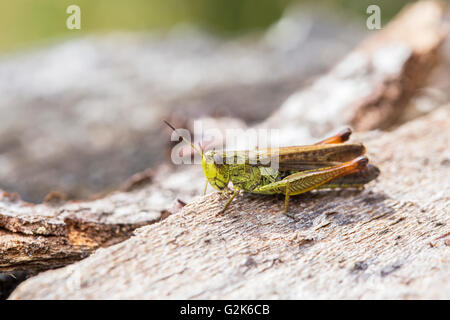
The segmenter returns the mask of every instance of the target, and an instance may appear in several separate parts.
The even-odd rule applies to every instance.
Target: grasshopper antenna
[[[202,156],[204,153],[204,149],[201,143],[200,142],[198,143]]]
[[[191,142],[182,136],[180,135],[183,141],[190,145],[195,151],[203,156],[203,152],[199,151]],[[163,122],[167,125],[175,132],[177,132],[175,127],[168,122],[169,121],[163,120]]]

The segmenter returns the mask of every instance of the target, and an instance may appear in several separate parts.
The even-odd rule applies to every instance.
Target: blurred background
[[[168,131],[163,130],[161,119],[166,118],[181,126],[191,119],[206,117],[233,119],[237,126],[253,125],[263,120],[294,92],[334,65],[370,32],[366,26],[367,8],[371,3],[382,7],[382,23],[383,27],[409,1],[337,0],[308,1],[294,0],[131,0],[127,1],[111,0],[17,0],[0,2],[0,189],[19,193],[26,201],[41,202],[50,191],[57,190],[66,194],[69,199],[86,199],[97,194],[117,189],[120,184],[133,174],[167,161]],[[66,25],[66,8],[73,3],[81,7],[81,30],[67,30]]]
[[[175,25],[185,24],[197,26],[223,37],[234,37],[253,32],[259,32],[263,31],[281,18],[287,9],[297,5],[309,5],[336,14],[340,14],[348,18],[357,20],[361,23],[365,23],[366,17],[366,8],[371,4],[376,4],[383,8],[383,23],[389,21],[406,3],[414,1],[408,0],[318,0],[314,1],[306,0],[177,0],[160,1],[156,0],[132,0],[128,1],[114,0],[37,0],[18,0],[14,1],[1,1],[0,6],[0,49],[4,51],[17,50],[44,41],[58,41],[66,38],[95,33],[107,33],[113,31],[166,31],[172,29]],[[76,33],[64,28],[66,18],[65,9],[72,4],[82,7],[83,21],[82,29]]]

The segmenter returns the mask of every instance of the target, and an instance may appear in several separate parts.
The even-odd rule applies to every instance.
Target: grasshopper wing
[[[300,171],[332,166],[341,163],[349,161],[365,153],[365,147],[361,144],[347,144],[339,143],[337,144],[329,144],[305,146],[298,146],[263,149],[258,149],[251,151],[223,151],[215,153],[214,157],[215,163],[240,164],[246,164],[260,166],[269,166],[274,161],[278,161],[280,170],[298,170]]]
[[[282,147],[277,149],[273,149],[259,150],[259,158],[262,163],[267,163],[267,157],[272,161],[278,161],[279,165],[279,170],[298,170],[300,171],[332,166],[349,161],[365,153],[365,147],[361,144],[346,144],[341,143],[337,144],[329,144],[305,146]],[[266,158],[266,162],[262,160]]]

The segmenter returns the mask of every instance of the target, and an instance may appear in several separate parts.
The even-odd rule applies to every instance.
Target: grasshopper
[[[266,149],[256,150],[256,163],[250,163],[250,151],[221,151],[211,150],[204,152],[199,150],[189,141],[183,137],[180,137],[202,156],[202,166],[206,181],[204,194],[209,183],[214,188],[230,196],[220,213],[224,213],[235,197],[242,191],[257,194],[283,194],[285,198],[284,213],[288,214],[290,196],[296,195],[318,189],[351,188],[361,188],[367,183],[377,178],[380,172],[377,167],[368,163],[368,159],[365,155],[365,147],[361,144],[343,143],[349,139],[352,132],[349,127],[331,137],[321,141],[313,145],[284,147],[273,149]],[[279,161],[279,166],[276,170],[269,167],[264,159],[274,159]],[[170,128],[176,132],[175,128],[166,121],[164,121]],[[231,180],[234,190],[228,187]]]

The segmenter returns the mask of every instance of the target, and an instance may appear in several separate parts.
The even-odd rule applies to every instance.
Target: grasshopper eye
[[[209,164],[214,163],[214,161],[213,156],[206,154],[204,157],[206,163]]]

